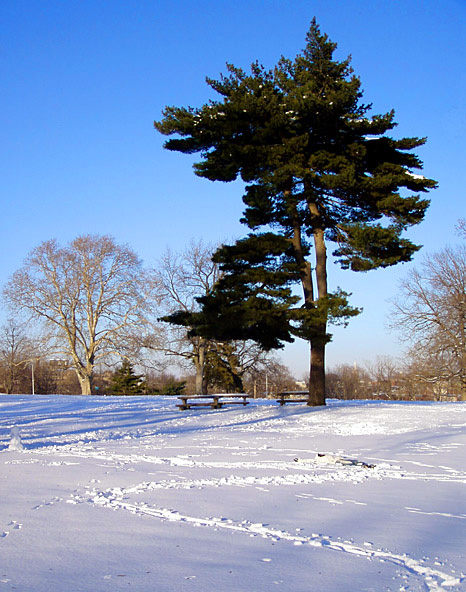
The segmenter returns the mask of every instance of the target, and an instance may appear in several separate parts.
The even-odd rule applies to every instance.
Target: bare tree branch
[[[466,247],[462,245],[457,247],[447,247],[435,254],[424,258],[420,268],[410,272],[400,287],[400,296],[393,302],[392,327],[398,330],[402,338],[411,345],[411,353],[418,361],[423,360],[429,379],[445,380],[456,376],[461,384],[462,398],[466,400]]]

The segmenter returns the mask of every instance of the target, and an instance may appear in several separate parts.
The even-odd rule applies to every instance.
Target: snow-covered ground
[[[252,402],[248,407],[178,411],[174,399],[157,397],[138,398],[0,395],[0,591],[43,592],[117,592],[125,589],[142,592],[272,591],[308,592],[419,591],[466,590],[466,403],[427,403],[331,402],[326,408],[314,409],[299,404],[280,407],[273,401]]]

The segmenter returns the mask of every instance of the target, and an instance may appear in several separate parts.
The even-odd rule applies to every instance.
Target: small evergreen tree
[[[204,304],[201,313],[172,315],[172,321],[191,328],[191,332],[224,341],[230,339],[253,339],[267,349],[281,347],[298,336],[309,341],[311,353],[309,405],[325,405],[325,348],[331,337],[328,331],[328,323],[344,323],[360,311],[348,305],[348,294],[340,290],[330,293],[327,278],[327,243],[336,245],[333,253],[343,268],[361,272],[409,261],[419,248],[401,235],[407,228],[422,221],[429,202],[414,193],[427,191],[437,185],[434,181],[414,172],[422,168],[422,163],[412,150],[424,144],[426,138],[404,138],[397,140],[387,135],[396,125],[393,112],[369,117],[370,105],[361,104],[361,82],[352,72],[349,58],[339,62],[332,58],[337,45],[322,34],[314,19],[308,32],[306,48],[292,61],[282,57],[274,69],[266,70],[257,63],[252,64],[250,74],[228,64],[228,76],[206,81],[222,98],[218,101],[211,101],[198,109],[166,107],[163,119],[154,125],[162,134],[179,136],[166,141],[165,148],[191,154],[200,152],[202,160],[194,165],[195,173],[210,180],[233,181],[239,176],[247,184],[243,198],[246,207],[242,221],[252,231],[247,237],[219,250],[214,258],[224,273],[213,294],[199,300]],[[291,290],[296,283],[302,286],[302,300]]]
[[[141,395],[146,393],[146,384],[141,375],[136,375],[129,361],[123,360],[121,367],[115,371],[109,390],[111,395]]]
[[[171,380],[159,388],[152,389],[149,394],[157,395],[162,396],[179,396],[185,394],[186,384],[186,380]]]

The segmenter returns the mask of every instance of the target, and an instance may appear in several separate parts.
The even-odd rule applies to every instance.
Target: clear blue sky
[[[245,233],[238,221],[242,210],[241,185],[212,183],[193,176],[190,157],[162,150],[163,139],[152,127],[165,105],[199,106],[212,96],[204,76],[218,77],[228,61],[245,68],[256,59],[271,68],[281,55],[292,58],[302,49],[311,18],[315,16],[322,29],[338,44],[338,58],[352,54],[354,71],[361,78],[366,100],[377,114],[395,108],[399,136],[428,136],[428,144],[418,152],[425,164],[424,174],[439,181],[425,222],[408,235],[425,246],[422,252],[431,252],[457,240],[453,229],[458,218],[466,216],[464,205],[466,178],[466,0],[235,0],[145,0],[2,0],[0,4],[1,130],[0,187],[2,207],[0,241],[0,285],[4,284],[32,248],[51,237],[64,243],[83,233],[110,234],[131,245],[149,265],[168,247],[180,250],[192,237],[210,241],[227,240]],[[397,293],[397,283],[412,264],[362,275],[330,268],[330,284],[353,292],[352,303],[364,307],[364,313],[344,330],[339,329],[328,349],[328,364],[369,360],[378,354],[398,354],[396,337],[385,330],[388,299]],[[302,345],[289,348],[283,357],[298,376],[308,370],[307,348]]]

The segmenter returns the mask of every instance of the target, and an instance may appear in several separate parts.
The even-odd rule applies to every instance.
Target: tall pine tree
[[[232,181],[240,177],[246,184],[243,200],[246,206],[242,221],[252,232],[232,246],[223,246],[215,256],[225,274],[212,295],[203,299],[203,311],[195,318],[175,317],[173,321],[193,327],[198,333],[219,338],[252,338],[266,348],[277,348],[297,336],[309,340],[311,353],[310,405],[325,405],[325,348],[331,337],[327,329],[329,323],[345,322],[360,311],[350,307],[343,291],[329,293],[327,279],[327,244],[335,244],[333,253],[343,268],[365,271],[408,261],[419,248],[401,235],[407,228],[422,221],[429,202],[417,195],[437,186],[434,181],[414,172],[422,168],[422,163],[412,150],[424,144],[426,138],[403,138],[397,140],[387,135],[396,125],[393,111],[382,115],[368,115],[372,106],[363,104],[360,79],[353,75],[349,60],[335,61],[333,55],[336,47],[312,20],[306,47],[293,61],[282,57],[274,69],[267,70],[257,63],[252,64],[250,74],[229,64],[227,76],[206,82],[222,97],[199,108],[166,107],[161,122],[155,122],[156,129],[172,138],[165,143],[166,149],[189,153],[200,153],[201,159],[194,167],[196,175],[212,180]],[[302,300],[295,296],[292,289],[297,282],[302,286]]]

